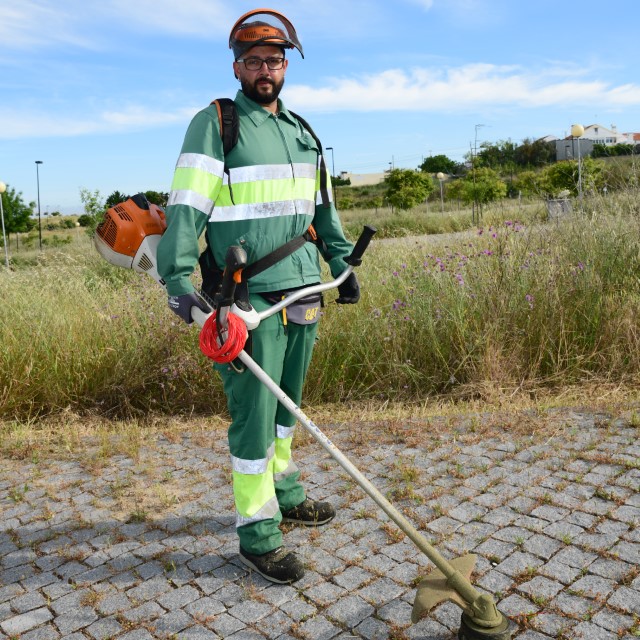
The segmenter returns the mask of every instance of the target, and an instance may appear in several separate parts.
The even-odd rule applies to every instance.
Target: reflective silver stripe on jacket
[[[211,215],[215,203],[210,199],[192,190],[175,190],[172,191],[168,200],[167,206],[174,205],[186,205],[194,208],[201,212],[207,216]]]
[[[276,437],[281,439],[285,439],[293,436],[296,426],[288,427],[278,424],[276,424]]]
[[[317,169],[314,165],[306,163],[293,163],[293,165],[289,164],[264,165],[248,166],[229,169],[231,184],[263,181],[270,180],[280,180],[296,178],[306,178],[312,180],[316,180],[316,173]],[[223,180],[223,184],[229,185],[229,177],[225,174]]]
[[[210,216],[209,221],[214,223],[219,222],[227,222],[254,219],[263,219],[281,216],[292,215],[314,215],[316,203],[310,200],[291,200],[284,201],[235,205],[224,207],[217,206]]]
[[[275,455],[275,442],[268,449],[266,458],[252,460],[248,460],[236,457],[232,455],[231,457],[233,472],[249,475],[257,475],[266,473],[269,462]]]
[[[279,506],[276,495],[274,496],[252,516],[243,516],[238,512],[236,510],[236,527],[240,527],[246,525],[262,520],[273,518],[279,511]]]
[[[184,153],[180,155],[176,164],[176,168],[188,168],[201,170],[214,175],[221,177],[224,171],[224,163],[214,158],[204,154],[190,153]]]

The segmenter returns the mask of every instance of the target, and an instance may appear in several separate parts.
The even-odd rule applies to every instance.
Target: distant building
[[[386,173],[356,174],[346,171],[341,171],[339,177],[344,180],[350,180],[351,186],[367,186],[379,184],[384,180]]]
[[[607,128],[597,124],[593,124],[585,127],[585,130],[582,138],[593,141],[594,144],[603,144],[609,146],[617,144],[629,144],[633,142],[633,133],[630,138],[628,134],[618,132],[616,125],[611,125],[611,128]]]
[[[583,137],[579,138],[569,137],[561,140],[556,138],[556,160],[558,161],[579,159],[577,157],[584,157],[591,154],[593,150],[594,142]]]
[[[590,155],[593,149],[593,145],[598,144],[608,146],[612,146],[620,144],[630,144],[635,145],[640,142],[640,134],[634,133],[619,133],[615,124],[608,128],[598,124],[592,124],[585,127],[583,135],[578,139],[572,136],[568,136],[562,140],[556,140],[557,161],[563,160],[577,158],[579,143],[579,149],[581,156]]]

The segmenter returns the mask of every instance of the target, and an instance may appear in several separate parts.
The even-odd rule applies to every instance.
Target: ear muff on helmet
[[[273,45],[288,48],[296,48],[304,59],[303,50],[296,33],[295,29],[291,23],[282,13],[269,9],[256,9],[241,16],[231,29],[228,46],[232,49],[235,59],[241,57],[246,51],[255,46],[262,45]]]

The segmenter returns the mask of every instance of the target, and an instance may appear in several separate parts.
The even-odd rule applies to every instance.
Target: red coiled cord
[[[218,363],[228,363],[234,360],[243,349],[248,337],[248,330],[243,320],[232,313],[229,313],[227,318],[228,322],[227,337],[226,341],[220,346],[218,346],[218,333],[216,319],[216,312],[213,312],[206,320],[201,330],[199,341],[201,350],[204,355]]]

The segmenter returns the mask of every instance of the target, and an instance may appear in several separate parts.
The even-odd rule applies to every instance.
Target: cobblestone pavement
[[[204,435],[158,436],[130,455],[106,441],[93,443],[86,451],[54,459],[3,460],[0,475],[0,638],[42,639],[215,639],[414,639],[453,640],[459,626],[460,610],[451,603],[441,604],[416,626],[409,623],[417,579],[427,574],[430,564],[310,437],[302,438],[296,455],[309,496],[334,502],[340,513],[332,524],[318,529],[285,528],[285,542],[299,551],[307,566],[306,578],[292,586],[272,585],[243,568],[238,559],[224,429]],[[550,638],[631,639],[640,635],[640,446],[637,414],[630,412],[611,417],[572,409],[500,419],[481,416],[326,426],[322,428],[350,458],[449,558],[471,552],[478,554],[474,584],[493,594],[501,611],[519,624],[518,640],[542,640]]]

